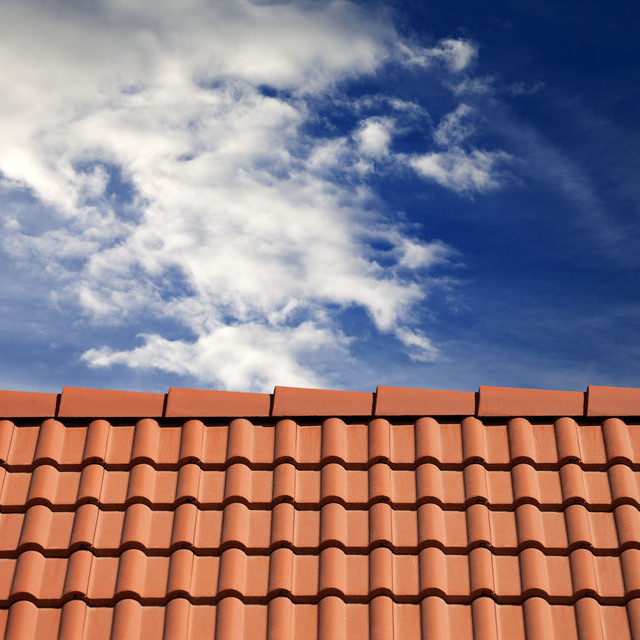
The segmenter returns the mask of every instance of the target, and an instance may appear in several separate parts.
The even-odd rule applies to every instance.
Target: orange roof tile
[[[640,639],[640,390],[591,387],[584,393],[481,387],[478,393],[378,387],[376,394],[277,387],[273,395],[171,388],[167,395],[63,388],[62,396],[0,391],[0,638],[129,639],[139,638],[296,639],[398,638],[407,639]]]

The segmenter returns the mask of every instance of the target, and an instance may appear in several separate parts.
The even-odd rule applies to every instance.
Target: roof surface
[[[60,395],[0,391],[0,634],[9,640],[44,639],[299,639],[344,640],[348,638],[446,640],[640,639],[640,389],[590,387],[586,393],[480,387],[479,393],[379,387],[376,394],[277,387],[272,395],[177,389],[158,394],[65,388]]]

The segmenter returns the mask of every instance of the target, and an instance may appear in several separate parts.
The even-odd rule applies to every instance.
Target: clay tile
[[[531,425],[528,420],[521,418],[515,418],[508,421],[507,429],[509,445],[510,458],[512,462],[519,461],[528,461],[532,463],[535,461],[535,443]]]
[[[547,601],[540,597],[532,597],[525,600],[524,605],[524,617],[526,636],[527,640],[549,640],[555,638],[554,629],[554,621],[551,612],[551,606]]]
[[[111,638],[116,639],[133,639],[141,637],[142,617],[142,606],[135,600],[129,598],[125,598],[116,603],[113,619],[113,623],[111,631]]]
[[[586,503],[586,490],[584,473],[579,465],[569,463],[562,466],[559,473],[564,504],[576,502]]]
[[[391,494],[392,473],[390,467],[384,463],[376,463],[369,468],[368,475],[369,500],[376,501],[389,501]]]
[[[390,504],[382,502],[372,504],[369,510],[369,540],[371,545],[390,544],[393,538],[392,531],[392,512]]]
[[[236,548],[230,548],[223,551],[221,555],[220,566],[218,578],[218,593],[223,594],[227,594],[234,593],[241,597],[245,595],[247,571],[247,556],[243,550]]]
[[[276,386],[274,392],[272,416],[349,416],[372,415],[373,405],[373,393],[296,388]]]
[[[578,636],[582,640],[603,640],[602,624],[600,606],[594,598],[586,597],[578,600],[575,605],[575,614]]]
[[[217,606],[217,613],[215,623],[215,634],[212,636],[217,640],[237,640],[245,637],[245,616],[246,608],[242,601],[235,597],[224,597],[219,602]]]
[[[613,464],[608,470],[608,476],[610,489],[611,493],[612,503],[631,502],[637,505],[640,503],[640,499],[634,471],[630,467],[625,464]]]
[[[390,426],[388,420],[378,419],[374,419],[369,423],[368,430],[368,457],[369,463],[380,461],[388,461],[390,457],[391,453]]]
[[[285,419],[277,422],[275,428],[274,462],[287,461],[293,462],[296,458],[297,446],[297,432],[298,428],[296,424],[293,420]]]
[[[383,640],[394,637],[394,604],[391,598],[385,595],[381,595],[373,598],[369,605],[369,618],[370,640]]]
[[[451,605],[447,604],[442,598],[435,596],[428,596],[422,600],[420,604],[421,616],[421,637],[431,640],[448,640],[452,637],[450,632],[449,623],[449,613],[451,610]]]
[[[189,461],[196,462],[201,460],[203,453],[204,431],[204,424],[199,420],[189,420],[182,426],[182,430],[179,455],[179,462]]]
[[[318,631],[317,640],[347,640],[346,627],[346,603],[336,596],[326,596],[321,599],[319,604],[318,619]]]
[[[516,503],[529,501],[530,502],[540,503],[541,499],[538,481],[538,473],[529,463],[521,463],[512,466],[511,473],[514,501]]]
[[[419,584],[420,594],[436,594],[444,596],[447,595],[447,557],[441,549],[434,547],[428,547],[419,552]]]
[[[16,427],[10,420],[0,420],[0,463],[6,463],[9,457],[10,450],[14,432]]]
[[[121,555],[119,561],[117,578],[115,591],[114,595],[140,597],[144,596],[144,592],[146,571],[146,563],[148,560],[144,552],[138,549],[127,549]]]
[[[284,501],[293,502],[295,497],[296,483],[296,469],[293,464],[286,462],[280,462],[275,468],[273,472],[273,479],[272,500],[275,502]]]
[[[10,391],[0,390],[0,418],[8,418],[51,417],[55,415],[57,399],[57,394],[16,391]]]
[[[579,462],[581,459],[581,453],[578,435],[578,427],[574,419],[568,418],[559,418],[554,424],[558,462]]]
[[[433,503],[427,503],[418,507],[418,536],[420,544],[433,544],[443,548],[447,546],[447,532],[444,514],[441,508],[437,505]]]
[[[288,548],[277,548],[271,554],[269,560],[268,593],[271,597],[280,595],[291,594],[295,557],[293,551]]]
[[[547,568],[546,559],[542,551],[536,548],[527,548],[520,551],[519,556],[520,568],[522,591],[523,595],[536,595],[549,596],[549,591],[548,575]]]
[[[318,593],[322,595],[335,594],[343,597],[347,594],[346,587],[346,557],[344,551],[336,547],[329,547],[324,549],[320,553],[320,562],[318,586]]]
[[[193,545],[197,525],[198,509],[194,504],[184,503],[176,507],[173,518],[173,522],[170,546],[173,548],[177,546],[189,547]]]
[[[598,588],[596,573],[596,568],[593,555],[591,551],[587,549],[574,549],[570,554],[570,563],[573,592],[575,596],[582,596],[588,593],[597,594]]]
[[[9,611],[5,636],[4,640],[28,640],[33,639],[37,620],[37,608],[35,604],[26,600],[19,600],[11,604]]]
[[[181,501],[194,502],[198,501],[202,471],[198,465],[192,463],[188,463],[179,468],[178,477],[176,486],[175,499]]]
[[[98,419],[100,420],[93,420],[89,425],[86,437],[83,458],[85,462],[89,461],[102,462],[106,459],[108,442],[112,427],[106,420]]]
[[[588,386],[587,391],[586,416],[608,417],[623,416],[636,416],[640,415],[640,389],[636,388],[604,387],[605,386]]]
[[[623,546],[633,542],[636,544],[640,539],[640,513],[636,505],[622,504],[614,508],[614,515],[617,534],[619,544]]]
[[[624,582],[624,588],[626,596],[632,595],[637,596],[640,589],[640,550],[636,549],[627,549],[621,553],[621,565]]]
[[[545,537],[541,513],[536,506],[529,504],[522,504],[516,507],[516,526],[519,546],[526,545],[534,543],[540,546],[545,546]]]
[[[244,504],[237,502],[231,502],[225,506],[223,513],[221,540],[221,546],[231,545],[230,544],[247,546],[249,531],[249,511]]]
[[[633,451],[627,426],[619,418],[610,418],[604,420],[602,428],[605,447],[608,463],[626,461],[632,464],[633,458]]]
[[[466,502],[471,503],[481,502],[482,503],[488,503],[487,471],[481,464],[470,464],[465,467],[463,473]]]
[[[475,392],[438,390],[377,386],[374,415],[388,416],[395,415],[437,416],[445,415],[475,415],[476,396]]]
[[[337,418],[331,418],[323,422],[322,430],[321,453],[323,462],[332,461],[343,462],[347,460],[347,427],[343,421]]]
[[[294,537],[295,515],[295,509],[292,503],[281,502],[275,505],[272,510],[271,519],[270,546],[277,547],[291,546]]]
[[[164,623],[164,633],[163,637],[168,640],[175,638],[187,638],[189,629],[189,619],[192,606],[186,598],[177,597],[169,601],[166,607]]]
[[[180,595],[190,595],[194,561],[194,553],[189,549],[182,548],[173,551],[170,558],[167,587],[167,596],[172,597]]]
[[[94,504],[82,504],[76,510],[69,544],[70,548],[75,547],[92,547],[94,542],[99,512],[98,506]]]
[[[479,392],[478,416],[503,416],[507,417],[528,416],[582,416],[584,408],[584,394],[580,392],[511,388],[481,386]]]
[[[344,507],[336,503],[327,503],[321,507],[320,524],[320,538],[321,544],[346,544],[347,524],[346,513]]]
[[[148,548],[148,543],[151,521],[151,511],[147,505],[140,503],[133,503],[127,507],[123,525],[121,543],[124,546],[138,545],[144,548]]]
[[[568,543],[570,547],[578,546],[587,547],[592,547],[592,537],[589,516],[585,506],[578,504],[568,505],[564,512]],[[629,505],[620,505],[623,507]]]
[[[341,464],[335,463],[328,463],[323,466],[321,470],[321,499],[323,502],[329,500],[345,503],[347,499],[347,471]]]
[[[52,514],[50,508],[44,505],[33,505],[27,509],[20,537],[19,548],[37,548],[46,549],[49,536],[52,519]]]
[[[209,417],[262,417],[269,416],[270,410],[271,398],[269,394],[178,388],[169,388],[165,417],[188,417],[192,418]]]
[[[158,456],[158,449],[160,434],[159,432],[160,428],[157,422],[151,419],[146,418],[137,422],[134,431],[133,446],[131,454],[131,463],[146,461],[152,463],[156,461]]]
[[[369,595],[376,595],[384,593],[391,595],[393,594],[393,555],[390,549],[383,547],[379,547],[371,550],[369,554]]]
[[[470,591],[471,596],[489,595],[494,593],[495,588],[493,570],[493,560],[491,551],[486,548],[479,547],[471,550],[468,557],[469,567]]]
[[[250,421],[243,418],[239,418],[231,421],[229,428],[229,432],[227,446],[227,461],[242,459],[251,463],[253,456],[253,427]]]
[[[88,588],[93,556],[91,552],[87,550],[78,550],[71,554],[67,564],[67,568],[62,595],[68,597],[86,596]]]
[[[267,640],[294,640],[294,606],[290,599],[286,597],[275,597],[269,601],[268,608]]]
[[[462,441],[463,461],[468,462],[480,462],[485,460],[485,428],[481,421],[472,417],[468,417],[463,420],[461,425]]]
[[[496,615],[496,604],[492,599],[485,597],[481,597],[475,599],[472,603],[472,618],[473,622],[474,636],[483,640],[498,640],[498,633]]]
[[[59,417],[82,418],[101,416],[105,418],[120,417],[162,417],[164,401],[164,394],[126,391],[76,388],[72,387],[63,387],[58,414]]]
[[[415,425],[415,443],[416,461],[423,461],[432,460],[439,463],[442,459],[440,425],[432,418],[420,418]]]
[[[76,640],[83,637],[87,613],[87,603],[78,599],[68,600],[63,606],[62,610],[58,640]]]
[[[64,443],[66,429],[63,424],[56,420],[52,419],[47,419],[41,425],[39,431],[38,439],[34,456],[34,463],[47,461],[56,464],[60,461],[62,451]]]
[[[489,545],[492,539],[490,525],[489,511],[487,506],[483,504],[472,504],[466,510],[466,516],[468,536],[469,543],[473,545]]]

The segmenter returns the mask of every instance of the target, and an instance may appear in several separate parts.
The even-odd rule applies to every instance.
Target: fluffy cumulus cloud
[[[376,73],[385,64],[440,66],[452,75],[463,71],[475,58],[476,48],[464,40],[446,40],[424,49],[406,46],[387,21],[348,2],[285,3],[113,0],[90,3],[17,0],[4,3],[0,34],[0,61],[5,83],[13,88],[0,103],[0,169],[2,249],[14,262],[49,283],[56,308],[73,309],[88,323],[126,326],[140,340],[135,348],[99,343],[81,356],[88,365],[151,368],[192,376],[197,383],[237,389],[267,388],[274,383],[308,385],[325,383],[308,363],[346,355],[353,337],[340,322],[340,310],[363,307],[377,330],[396,336],[417,360],[434,359],[438,349],[411,324],[409,310],[426,296],[424,280],[415,274],[449,258],[450,249],[440,242],[425,243],[411,236],[381,214],[364,176],[374,163],[410,165],[419,174],[455,191],[482,191],[495,186],[494,168],[500,153],[461,148],[469,127],[464,104],[444,120],[434,134],[438,150],[413,156],[393,154],[394,119],[372,115],[362,118],[348,135],[311,134],[317,100],[339,91],[340,82]],[[382,260],[374,248],[381,240],[392,245]],[[23,199],[20,208],[5,204],[19,195]],[[172,331],[148,330],[164,324]]]

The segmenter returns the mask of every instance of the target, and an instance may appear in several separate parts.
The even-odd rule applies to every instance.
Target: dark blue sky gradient
[[[413,362],[401,342],[377,331],[363,308],[331,308],[347,335],[356,336],[344,361],[311,363],[321,377],[342,388],[372,390],[377,384],[475,390],[480,384],[582,390],[587,384],[640,387],[640,22],[640,5],[636,2],[463,1],[435,2],[393,0],[382,4],[359,3],[387,14],[402,36],[427,48],[444,38],[468,38],[479,50],[467,76],[485,83],[486,92],[454,94],[448,75],[435,69],[427,79],[423,69],[411,69],[392,62],[375,75],[346,80],[336,92],[318,100],[316,117],[304,126],[309,137],[350,136],[361,117],[392,116],[401,120],[390,147],[397,154],[420,154],[434,149],[432,134],[440,119],[464,102],[475,109],[475,132],[469,141],[474,149],[503,150],[510,158],[499,165],[499,187],[485,192],[459,193],[422,178],[405,165],[384,167],[365,178],[372,195],[371,207],[423,241],[441,240],[455,250],[449,261],[414,277],[428,281],[429,296],[412,311],[416,326],[440,349],[441,357],[433,362]],[[186,376],[117,366],[90,369],[80,356],[87,350],[103,344],[131,350],[140,342],[129,326],[84,323],[66,308],[52,309],[43,302],[50,292],[45,289],[20,292],[21,269],[4,260],[0,267],[6,296],[0,296],[0,387],[57,391],[63,385],[164,391],[168,386],[205,386]],[[109,167],[108,194],[126,218],[136,194],[116,165]],[[144,329],[172,339],[187,339],[184,328],[164,318],[150,318]],[[385,95],[421,105],[426,113],[401,116],[379,100]],[[178,271],[167,275],[166,296],[186,286]],[[351,102],[367,97],[378,100],[356,112]],[[26,193],[4,206],[19,208]],[[273,87],[263,86],[265,96],[277,95]]]

